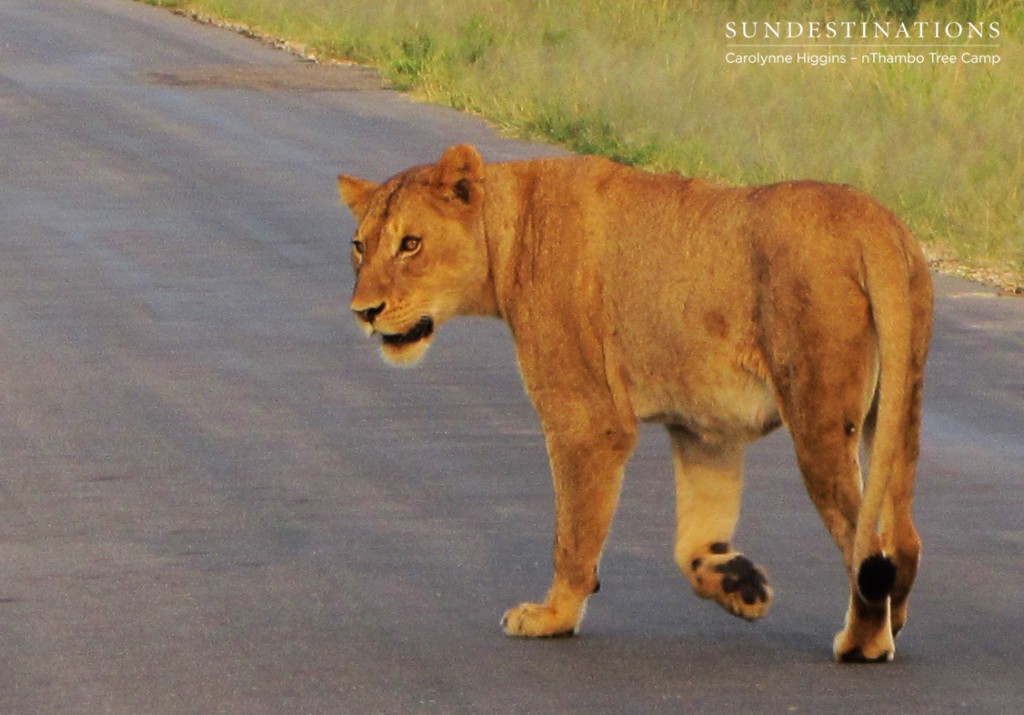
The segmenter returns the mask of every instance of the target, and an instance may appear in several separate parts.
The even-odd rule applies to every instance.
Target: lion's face
[[[350,307],[367,335],[381,337],[383,358],[396,365],[414,365],[428,350],[436,330],[452,316],[471,310],[488,281],[487,256],[482,227],[482,162],[475,150],[459,147],[449,150],[437,165],[409,170],[380,185],[347,176],[338,177],[341,197],[348,204],[359,223],[352,245],[351,258],[357,278]]]

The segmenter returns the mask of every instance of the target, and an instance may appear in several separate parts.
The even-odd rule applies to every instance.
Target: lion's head
[[[341,199],[350,208],[358,224],[350,255],[357,278],[350,306],[367,335],[381,336],[383,358],[396,365],[414,365],[426,352],[438,327],[455,315],[472,311],[489,285],[489,270],[483,228],[483,162],[477,150],[468,146],[449,147],[437,164],[409,169],[380,184],[345,175],[337,178]]]

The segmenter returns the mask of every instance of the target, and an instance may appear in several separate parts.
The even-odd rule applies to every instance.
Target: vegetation
[[[850,183],[866,189],[900,214],[928,246],[932,259],[973,269],[1005,283],[1024,285],[1024,97],[1019,77],[1024,63],[1024,3],[1014,0],[738,0],[711,3],[698,0],[210,0],[148,0],[189,13],[242,25],[256,33],[299,43],[310,56],[376,65],[396,88],[482,116],[509,133],[561,143],[578,152],[598,153],[653,169],[674,170],[736,184],[808,177]],[[874,40],[819,40],[810,52],[846,54],[847,62],[815,66],[805,63],[760,65],[727,63],[727,52],[779,52],[778,47],[736,50],[724,29],[728,20],[875,21],[1000,23],[997,39],[927,38],[915,42],[953,46],[912,49],[927,60],[914,65],[859,61],[866,52],[904,53],[902,46],[878,49]],[[999,64],[967,64],[960,59],[964,52],[998,56]],[[927,54],[936,51],[956,55],[956,64],[936,64]]]

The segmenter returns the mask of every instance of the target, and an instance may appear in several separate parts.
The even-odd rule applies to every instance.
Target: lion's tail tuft
[[[877,552],[863,560],[860,564],[857,577],[858,590],[862,598],[867,602],[878,603],[884,600],[892,590],[896,579],[896,564],[891,557]]]

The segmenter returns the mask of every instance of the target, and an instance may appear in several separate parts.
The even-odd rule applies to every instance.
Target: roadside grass
[[[855,184],[876,196],[910,224],[937,263],[1010,285],[1024,286],[1024,3],[1014,0],[731,0],[719,3],[678,0],[346,0],[146,0],[207,19],[239,24],[260,35],[290,40],[317,59],[343,59],[377,66],[392,85],[422,98],[481,115],[507,133],[556,142],[580,153],[597,153],[655,170],[670,170],[736,184],[810,178]],[[932,65],[924,48],[926,62],[915,65],[851,62],[824,66],[727,64],[724,25],[730,20],[876,20],[1000,22],[999,38],[974,41],[999,45],[974,52],[998,54],[1000,64]],[[863,47],[833,51],[861,55],[872,42],[856,40]],[[943,50],[961,56],[965,39]],[[814,52],[830,51],[824,40]]]

